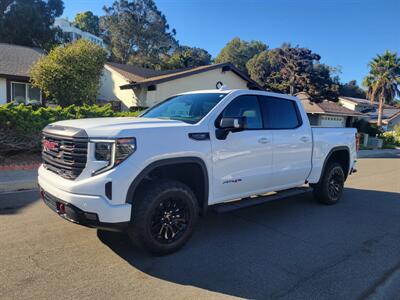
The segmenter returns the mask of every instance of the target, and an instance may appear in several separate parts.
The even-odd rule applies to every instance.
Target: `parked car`
[[[43,163],[39,170],[39,183],[45,203],[62,217],[72,222],[91,227],[115,230],[126,230],[133,240],[152,253],[161,254],[171,253],[184,245],[191,235],[199,216],[205,214],[210,207],[222,207],[240,203],[252,203],[254,196],[272,192],[291,191],[308,183],[318,200],[326,204],[335,204],[340,199],[347,176],[356,171],[356,130],[351,128],[311,128],[305,111],[297,98],[280,94],[249,90],[210,90],[192,92],[176,95],[151,108],[136,118],[102,118],[61,121],[47,126],[43,131]]]

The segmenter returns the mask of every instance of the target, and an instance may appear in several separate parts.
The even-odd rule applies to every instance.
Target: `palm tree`
[[[392,103],[396,95],[400,95],[400,58],[396,53],[386,50],[383,55],[377,55],[369,64],[370,70],[368,75],[364,78],[363,85],[368,88],[367,94],[372,103],[374,102],[378,102],[378,116],[377,125],[382,127],[382,112],[384,103]]]

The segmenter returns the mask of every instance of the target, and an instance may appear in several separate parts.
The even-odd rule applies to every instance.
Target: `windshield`
[[[152,118],[156,118],[178,120],[193,124],[199,122],[226,94],[224,93],[200,93],[196,94],[187,94],[174,96],[149,109],[140,117]]]

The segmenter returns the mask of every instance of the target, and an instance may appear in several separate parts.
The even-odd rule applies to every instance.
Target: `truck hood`
[[[109,117],[105,118],[93,118],[61,121],[50,124],[43,131],[60,135],[73,135],[75,136],[78,131],[77,129],[83,129],[89,137],[116,137],[120,135],[124,135],[124,132],[134,129],[155,128],[164,127],[177,127],[192,126],[192,125],[181,121],[164,119],[131,117]]]

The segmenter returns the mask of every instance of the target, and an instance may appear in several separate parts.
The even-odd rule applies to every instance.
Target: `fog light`
[[[87,220],[96,221],[97,221],[98,217],[97,218],[97,214],[93,213],[90,213],[86,212],[84,213]]]

